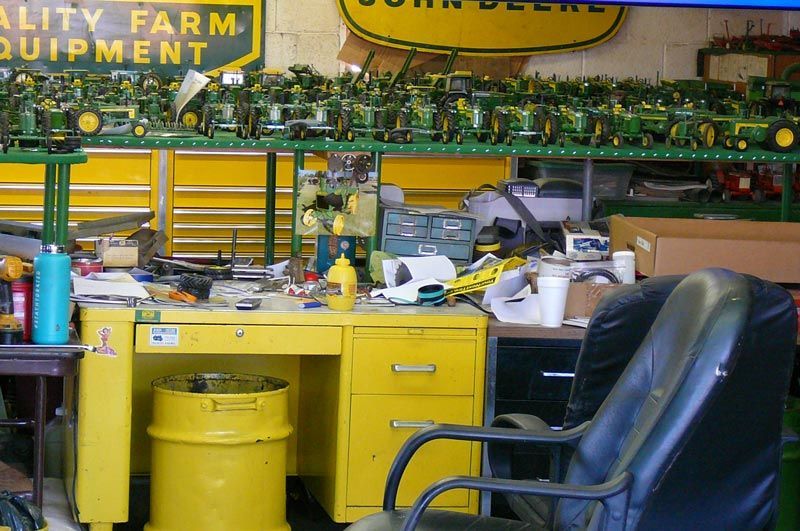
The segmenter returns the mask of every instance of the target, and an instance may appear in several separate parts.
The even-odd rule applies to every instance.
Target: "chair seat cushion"
[[[542,529],[525,522],[489,517],[470,515],[456,512],[435,510],[426,510],[420,523],[416,528],[417,531],[538,531]],[[409,511],[384,511],[361,519],[357,522],[348,527],[346,531],[402,531]]]

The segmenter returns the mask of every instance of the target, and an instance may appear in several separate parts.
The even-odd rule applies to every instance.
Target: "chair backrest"
[[[564,481],[576,484],[599,484],[627,470],[634,477],[627,519],[628,529],[674,529],[677,523],[684,529],[759,529],[768,523],[773,513],[780,456],[781,414],[786,393],[796,334],[796,320],[788,293],[768,283],[758,283],[726,270],[710,269],[690,275],[674,289],[637,351],[593,419],[571,461]],[[556,529],[603,529],[606,516],[600,504],[562,498],[555,509]]]
[[[647,279],[637,284],[621,286],[607,293],[595,309],[587,328],[576,365],[574,377],[563,425],[564,429],[572,428],[592,419],[645,337],[666,300],[684,276],[663,276]]]

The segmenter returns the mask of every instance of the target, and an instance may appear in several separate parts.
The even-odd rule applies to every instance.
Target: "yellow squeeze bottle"
[[[340,258],[336,259],[335,265],[331,266],[327,274],[327,286],[326,290],[328,307],[333,310],[344,311],[352,310],[355,304],[356,294],[357,278],[355,268],[350,265],[350,261],[342,253]]]

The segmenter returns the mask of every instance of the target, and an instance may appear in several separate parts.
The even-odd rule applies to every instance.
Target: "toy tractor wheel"
[[[450,112],[445,110],[446,111],[442,111],[443,119],[442,117],[441,139],[442,143],[447,144],[453,139],[454,133],[454,123],[453,116]]]
[[[489,134],[489,138],[491,145],[497,145],[498,143],[498,138],[495,132],[493,131],[492,130]]]
[[[488,139],[488,134],[484,132],[478,132],[477,131],[476,136],[477,141],[481,143],[485,143]]]
[[[711,120],[704,120],[699,124],[698,129],[701,143],[704,147],[709,148],[713,147],[716,143],[719,133],[717,125]]]
[[[769,150],[776,152],[784,153],[789,152],[797,145],[800,138],[800,128],[791,121],[782,119],[774,122],[767,128],[766,135],[766,145]]]
[[[7,112],[2,112],[0,115],[0,143],[2,146],[2,152],[7,154],[11,140],[10,139],[10,134],[9,117]]]
[[[304,127],[299,127],[297,133],[297,138],[300,140],[306,140],[307,136],[307,129]]]
[[[558,139],[558,143],[561,148],[565,147],[566,143],[566,134],[562,132],[562,133],[559,134]]]
[[[730,190],[726,189],[724,189],[722,193],[722,198],[723,202],[730,202],[732,198],[732,195]]]
[[[249,136],[257,140],[261,138],[261,126],[260,122],[261,118],[261,110],[257,107],[251,107],[248,116],[248,122]]]
[[[744,138],[738,138],[735,143],[735,147],[736,151],[742,152],[747,150],[749,146],[749,142]]]
[[[150,72],[143,75],[140,79],[140,84],[143,90],[146,92],[153,90],[159,90],[162,86],[162,80],[156,73]]]
[[[671,148],[673,144],[672,137],[668,134],[665,139],[665,147],[669,149],[670,148]]]
[[[383,142],[389,142],[390,140],[390,133],[388,130],[384,130],[382,134],[382,138]]]
[[[513,144],[513,133],[510,131],[509,131],[506,133],[505,142],[507,146],[512,146]]]
[[[397,128],[404,128],[408,127],[409,119],[408,113],[406,109],[401,109],[397,114],[395,123]]]
[[[554,144],[559,141],[560,135],[560,124],[557,116],[549,112],[545,117],[543,122],[542,131],[546,138],[548,144]]]
[[[376,112],[375,117],[375,128],[379,130],[386,128],[386,124],[387,110],[385,109],[381,109]]]
[[[671,140],[671,144],[679,146],[685,146],[686,140],[678,137],[683,136],[681,129],[682,121],[680,120],[674,120],[668,125],[666,133],[666,137]]]
[[[147,128],[144,124],[140,122],[133,125],[131,132],[132,135],[137,138],[141,138],[145,136],[147,132]]]
[[[650,133],[645,133],[642,137],[642,147],[646,149],[652,148],[654,144],[654,139],[652,134]]]
[[[463,144],[464,139],[463,134],[461,131],[457,131],[455,134],[455,140],[456,144],[461,145]]]
[[[345,133],[345,140],[348,142],[354,142],[355,140],[355,132],[352,128],[348,128]]]
[[[733,149],[735,144],[735,141],[733,137],[726,133],[723,139],[723,147],[727,149]]]
[[[597,116],[594,120],[592,126],[593,135],[596,145],[604,145],[611,135],[610,124],[606,116]]]
[[[187,111],[182,111],[180,115],[179,120],[180,124],[187,128],[192,129],[196,127],[200,120],[197,112],[192,110]]]
[[[491,124],[490,133],[495,135],[498,143],[504,142],[506,140],[507,132],[507,126],[505,116],[503,113],[496,109],[493,114]]]
[[[339,133],[340,139],[345,139],[348,131],[351,129],[351,114],[350,109],[346,108],[342,108],[339,113],[337,119],[336,129]]]
[[[43,136],[48,137],[52,134],[52,116],[49,111],[45,109],[42,114],[41,127]]]
[[[317,222],[317,218],[315,214],[314,210],[309,208],[304,213],[301,219],[302,224],[307,227],[313,227]]]
[[[92,109],[85,109],[78,112],[76,116],[77,129],[80,134],[86,136],[93,136],[98,134],[102,128],[102,116],[98,110]]]
[[[692,151],[697,151],[700,145],[699,141],[696,139],[692,139],[690,143],[690,147]]]
[[[413,143],[413,133],[409,128],[405,133],[405,139],[406,143]],[[463,143],[463,139],[462,137],[462,141]]]
[[[611,142],[613,147],[615,148],[619,148],[623,147],[624,143],[624,138],[622,134],[620,133],[615,133],[611,138]]]
[[[442,136],[441,134],[443,122],[443,112],[439,111],[434,111],[434,125],[433,130],[430,135],[431,141],[437,141],[441,140]]]
[[[248,103],[243,103],[238,105],[235,112],[236,128],[236,135],[238,138],[247,139],[249,136],[249,123],[250,107]]]

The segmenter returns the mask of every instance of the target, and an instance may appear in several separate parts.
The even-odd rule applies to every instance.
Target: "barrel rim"
[[[289,382],[280,378],[269,376],[247,373],[231,373],[210,372],[206,373],[184,373],[164,376],[154,379],[151,383],[152,391],[173,395],[199,398],[216,396],[228,398],[235,397],[245,397],[257,395],[279,394],[284,392],[288,392]],[[168,382],[195,380],[201,379],[208,380],[234,379],[232,378],[250,381],[260,381],[276,388],[268,390],[233,393],[205,392],[196,392],[172,389],[165,385]]]

